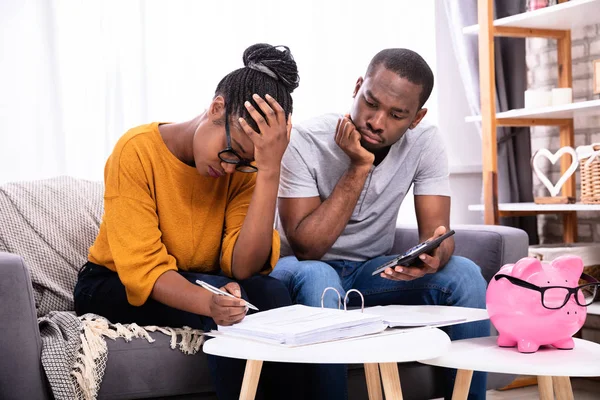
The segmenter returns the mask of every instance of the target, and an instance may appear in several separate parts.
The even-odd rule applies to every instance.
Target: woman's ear
[[[223,96],[219,95],[213,99],[208,109],[208,114],[211,120],[216,121],[224,119],[225,113],[225,102]]]

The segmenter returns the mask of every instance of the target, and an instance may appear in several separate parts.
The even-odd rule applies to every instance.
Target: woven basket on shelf
[[[600,204],[600,155],[596,155],[590,163],[587,163],[589,158],[580,159],[581,189],[581,202],[588,204]],[[594,152],[600,151],[600,145],[594,146]]]

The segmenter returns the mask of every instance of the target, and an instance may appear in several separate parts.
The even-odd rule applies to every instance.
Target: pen
[[[233,298],[238,298],[231,294],[215,287],[205,282],[200,280],[196,280],[196,283],[207,290],[213,293]],[[251,309],[258,311],[258,308],[247,301],[244,300],[247,306]]]

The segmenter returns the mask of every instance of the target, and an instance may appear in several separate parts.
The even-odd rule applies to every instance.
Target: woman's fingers
[[[287,132],[287,137],[289,143],[291,136],[291,131],[293,126],[292,123],[292,114],[290,113],[288,117],[287,126],[286,124]]]
[[[285,122],[285,112],[284,110],[278,102],[273,97],[266,93],[265,98],[266,100],[275,114],[276,122],[281,123]],[[264,109],[263,112],[268,116]]]
[[[242,129],[248,136],[252,141],[254,145],[257,145],[256,141],[260,139],[260,135],[256,132],[254,130],[246,121],[245,119],[240,117],[238,120]]]
[[[261,133],[264,133],[268,127],[269,126],[266,120],[258,111],[248,100],[244,104],[247,110],[251,116],[257,124]]]

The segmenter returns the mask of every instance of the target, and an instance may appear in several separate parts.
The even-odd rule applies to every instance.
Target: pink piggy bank
[[[572,256],[562,256],[549,263],[533,258],[523,258],[516,263],[503,266],[490,282],[486,296],[486,305],[491,321],[499,332],[498,345],[502,347],[518,347],[519,352],[528,353],[536,352],[541,345],[551,345],[559,349],[571,349],[575,346],[572,337],[585,323],[587,308],[577,304],[574,296],[582,294],[570,293],[568,289],[577,287],[583,268],[583,263],[580,257]]]

